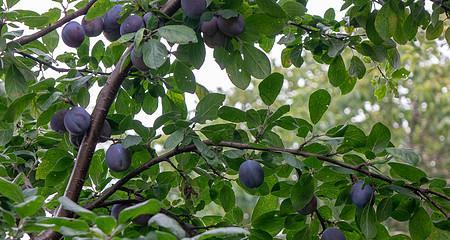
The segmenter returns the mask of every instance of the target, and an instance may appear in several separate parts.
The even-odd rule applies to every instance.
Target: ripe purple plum
[[[118,172],[126,171],[130,166],[131,164],[131,158],[130,154],[126,148],[121,144],[112,144],[106,152],[106,163],[108,167],[111,171]]]
[[[107,40],[111,42],[115,41],[119,39],[121,35],[120,34],[120,29],[115,29],[117,30],[106,31],[106,29],[103,33],[103,34]]]
[[[85,132],[89,129],[91,122],[90,114],[83,108],[81,107],[74,107],[66,113],[64,119],[64,124],[68,132],[72,135],[80,136],[85,134]]]
[[[110,33],[120,29],[120,23],[117,21],[120,19],[120,15],[123,7],[121,6],[123,5],[116,5],[113,7],[104,15],[103,20],[103,28],[105,32],[110,32]]]
[[[222,32],[218,31],[213,35],[211,36],[204,34],[203,37],[205,43],[208,47],[213,48],[223,47],[225,45],[227,38]]]
[[[53,131],[63,134],[63,133],[67,132],[66,128],[64,124],[64,118],[68,110],[64,109],[56,112],[53,116],[50,122],[50,126]]]
[[[366,184],[365,186],[364,180],[358,180],[352,187],[350,192],[350,196],[352,201],[357,207],[362,208],[373,198],[373,193],[374,193],[373,189],[370,185]]]
[[[321,239],[322,240],[344,240],[346,239],[344,235],[341,230],[340,230],[336,228],[327,228],[323,233]]]
[[[239,35],[244,31],[245,25],[244,18],[240,15],[236,17],[232,17],[228,19],[221,17],[218,18],[217,23],[219,30],[229,37],[234,37]]]
[[[71,21],[64,26],[61,36],[64,43],[68,46],[74,48],[78,48],[83,42],[85,38],[85,33],[83,28],[78,22],[72,21]]]
[[[103,18],[99,17],[92,20],[86,20],[86,18],[83,18],[82,22],[82,26],[86,35],[89,37],[94,37],[98,36],[102,33],[103,29]]]
[[[205,0],[181,0],[181,6],[186,16],[190,17],[191,18],[199,18],[202,14],[202,13],[206,11],[207,5],[207,1]]]
[[[314,212],[317,208],[317,199],[314,195],[313,197],[307,205],[302,209],[298,211],[300,214],[304,215],[308,215]]]
[[[137,15],[131,15],[127,17],[121,25],[120,28],[120,34],[123,35],[130,33],[137,32],[139,29],[144,28],[144,22],[143,18]]]
[[[210,19],[212,20],[202,22],[201,25],[201,32],[205,35],[210,36],[214,36],[217,32],[218,31],[217,20],[218,19],[217,16],[214,16]]]
[[[249,188],[256,188],[260,186],[264,181],[264,172],[262,168],[258,162],[253,160],[246,160],[240,165],[239,172],[239,178],[243,185],[244,185]]]
[[[149,69],[146,65],[143,59],[143,57],[142,53],[140,53],[133,48],[133,49],[131,52],[131,61],[134,67],[141,71],[145,72],[149,70]]]
[[[108,121],[106,120],[105,120],[100,137],[99,138],[99,142],[105,142],[109,140],[112,134],[112,130],[110,125]]]

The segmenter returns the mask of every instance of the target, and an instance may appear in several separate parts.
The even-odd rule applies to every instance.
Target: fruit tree
[[[391,143],[391,130],[379,121],[366,133],[355,124],[339,123],[326,131],[319,127],[320,121],[333,101],[329,92],[319,87],[310,95],[307,103],[309,111],[305,116],[292,115],[290,105],[273,106],[280,92],[285,82],[283,74],[273,71],[268,55],[273,48],[282,49],[280,59],[284,68],[301,68],[306,54],[328,69],[328,83],[345,95],[355,90],[356,81],[374,81],[386,97],[396,94],[398,84],[411,76],[407,65],[402,65],[398,49],[400,45],[420,45],[416,35],[424,31],[428,41],[450,42],[450,30],[447,26],[450,10],[450,0],[342,0],[343,19],[337,19],[334,9],[330,9],[322,16],[310,15],[306,0],[116,0],[52,0],[60,5],[42,14],[14,7],[22,0],[4,0],[2,6],[0,45],[0,238],[5,239],[316,239],[328,240],[357,239],[446,239],[450,230],[450,190],[445,179],[433,178],[416,166],[418,157],[414,150],[398,148]],[[202,70],[207,48],[214,52],[214,59],[235,86],[243,90],[256,88],[263,108],[242,110],[225,104],[226,95],[209,90],[196,81],[193,69]],[[277,129],[293,132],[301,145],[286,144]],[[391,232],[387,220],[405,223],[410,231],[403,233]],[[251,212],[243,212],[242,196],[255,196],[257,201]],[[156,116],[150,128],[134,118],[140,112]],[[374,80],[366,78],[368,66],[375,66],[379,75]],[[198,99],[197,106],[187,106],[186,97],[194,93]],[[260,80],[257,86],[250,83],[252,78]],[[60,53],[58,46],[72,50]],[[88,103],[95,103],[93,110],[87,109]],[[101,89],[96,96],[90,89]]]

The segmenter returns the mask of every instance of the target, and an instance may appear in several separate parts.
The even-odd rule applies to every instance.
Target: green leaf
[[[109,0],[97,0],[90,8],[87,14],[86,15],[87,20],[91,20],[104,15],[114,4]]]
[[[52,148],[54,149],[49,149],[42,158],[40,163],[37,168],[36,173],[36,179],[45,179],[50,172],[55,171],[60,171],[65,169],[60,169],[61,166],[65,168],[70,167],[73,161],[67,151],[63,150],[64,149]]]
[[[335,58],[334,59],[330,65],[328,71],[328,77],[329,81],[333,86],[337,87],[341,85],[345,80],[347,78],[348,74],[346,70],[345,64],[341,56],[340,55]]]
[[[185,134],[185,129],[183,128],[181,129],[179,129],[170,135],[167,139],[164,144],[164,148],[166,149],[170,149],[174,148],[183,141]]]
[[[25,201],[14,206],[15,209],[21,218],[32,216],[38,212],[40,210],[44,203],[44,197],[40,196],[31,196],[27,198],[26,197]]]
[[[14,65],[11,65],[7,70],[5,74],[5,89],[7,94],[10,98],[15,99],[21,96],[27,92],[28,87],[27,82],[24,76],[20,70]]]
[[[14,130],[13,128],[13,124],[9,124],[2,121],[0,121],[0,146],[6,146],[6,145],[13,137]]]
[[[216,93],[210,93],[201,100],[198,104],[196,108],[196,112],[195,117],[191,120],[200,123],[205,123],[206,120],[213,120],[217,118],[218,110],[219,108],[223,103],[225,99],[225,95]]]
[[[169,232],[170,232],[178,238],[176,239],[186,239],[186,233],[185,231],[176,220],[164,214],[158,213],[149,220],[149,225],[155,226],[155,225],[169,230]],[[158,239],[160,238],[155,238]]]
[[[168,25],[160,28],[158,30],[159,35],[164,38],[169,42],[171,43],[186,44],[193,43],[197,43],[197,37],[193,29],[190,28],[184,25]]]
[[[386,126],[381,123],[376,123],[372,128],[367,140],[367,146],[376,153],[383,152],[388,145],[390,141],[391,135],[390,131]]]
[[[98,228],[104,233],[108,235],[111,234],[114,229],[116,225],[116,220],[114,217],[110,216],[99,216],[95,219],[95,223]]]
[[[367,204],[362,211],[359,221],[360,228],[366,239],[373,239],[377,234],[377,221],[375,212],[370,204]]]
[[[191,238],[183,238],[183,240],[195,240],[214,239],[236,239],[238,238],[233,238],[230,236],[243,235],[248,235],[251,233],[246,230],[247,229],[236,227],[225,227],[221,228],[214,228],[216,229],[206,231],[201,234]]]
[[[291,198],[292,206],[293,206],[295,210],[300,210],[302,209],[310,202],[314,195],[315,186],[314,185],[314,181],[312,177],[308,174],[303,174],[300,179],[293,187],[291,191]]]
[[[157,40],[153,39],[150,39],[142,44],[143,59],[145,64],[150,68],[155,69],[156,69],[162,66],[166,61],[168,54],[167,48],[162,43]]]
[[[243,67],[244,62],[239,54],[234,54],[231,61],[226,67],[226,71],[228,76],[233,84],[237,87],[243,90],[244,90],[249,86],[251,79],[250,73]]]
[[[375,20],[375,28],[378,33],[380,37],[386,40],[393,36],[395,34],[398,21],[398,18],[396,12],[392,9],[390,4],[388,3],[389,4],[384,4],[378,13]]]
[[[252,221],[257,219],[257,218],[265,213],[276,210],[278,207],[278,197],[274,196],[269,194],[269,195],[259,197],[258,201],[257,201],[256,205],[253,210],[252,215]]]
[[[327,91],[323,89],[319,89],[310,95],[309,102],[309,109],[310,117],[311,121],[315,124],[321,119],[323,115],[327,110],[331,101],[331,96]]]
[[[444,25],[443,21],[439,21],[436,25],[433,25],[431,22],[430,25],[427,27],[426,32],[426,37],[428,40],[432,40],[436,39],[441,35],[443,31]]]
[[[24,201],[24,197],[20,188],[20,187],[13,183],[9,181],[2,177],[0,177],[0,195],[2,195],[7,198],[15,202],[19,203]]]
[[[159,212],[161,208],[159,201],[158,201],[154,199],[151,199],[146,201],[132,206],[127,208],[120,212],[119,217],[119,222],[120,224],[124,224],[137,217],[140,215],[147,214],[153,215]]]
[[[392,162],[388,164],[390,166],[392,171],[399,176],[404,179],[408,180],[412,182],[419,183],[421,182],[423,178],[426,178],[426,173],[416,167],[401,163]]]
[[[227,121],[236,123],[245,122],[246,120],[246,113],[243,111],[239,109],[232,107],[227,106],[223,106],[219,109],[218,114],[218,116],[222,119]]]
[[[289,1],[284,1],[281,6],[284,11],[286,12],[289,17],[293,18],[297,17],[301,17],[305,15],[306,11],[307,10],[303,4],[294,0],[287,0]]]
[[[31,103],[35,96],[35,93],[32,93],[25,95],[17,99],[9,106],[7,111],[5,113],[3,120],[10,123],[16,122],[24,111],[31,106]]]
[[[249,44],[246,44],[242,47],[244,59],[244,66],[247,71],[254,77],[259,79],[263,79],[267,77],[271,72],[271,66],[270,61],[264,52]]]
[[[76,203],[74,202],[70,199],[64,196],[63,196],[58,199],[64,209],[75,213],[81,217],[85,219],[91,219],[91,220],[95,219],[96,215],[96,214],[91,211],[84,208],[80,206]]]
[[[224,185],[221,190],[219,194],[219,198],[222,206],[225,211],[227,212],[231,210],[235,205],[235,196],[234,192],[230,186]]]
[[[420,160],[420,156],[411,149],[395,148],[387,148],[386,151],[396,160],[400,162],[402,162],[413,165],[417,165],[418,164]]]
[[[388,219],[391,215],[394,210],[393,200],[390,198],[384,198],[377,206],[377,213],[376,211],[378,221],[384,221]]]
[[[194,75],[190,68],[188,67],[184,64],[180,62],[173,63],[174,67],[174,78],[176,82],[178,88],[184,92],[193,93],[195,93],[196,87],[196,80]]]
[[[333,8],[329,8],[324,14],[324,18],[330,21],[333,21],[335,18],[335,12]]]
[[[58,45],[59,41],[59,36],[57,31],[53,31],[47,34],[42,37],[43,42],[46,46],[49,51],[52,52],[55,50]]]
[[[283,18],[286,17],[286,14],[280,6],[273,0],[256,0],[256,2],[260,9],[269,15],[275,17]]]
[[[412,217],[409,222],[409,229],[410,235],[412,240],[423,240],[427,239],[430,235],[432,231],[433,224],[430,217],[424,208],[420,207],[415,213]]]
[[[356,56],[353,56],[350,63],[349,70],[349,75],[353,77],[356,77],[360,79],[363,78],[366,72],[366,68],[364,64],[360,58]]]
[[[258,87],[261,98],[264,103],[269,106],[269,105],[274,104],[273,103],[280,92],[283,85],[284,77],[282,74],[278,73],[273,73],[270,75],[261,82]]]
[[[153,97],[151,94],[146,94],[143,101],[142,105],[142,109],[145,113],[150,115],[152,114],[157,110],[158,106],[158,98]]]
[[[194,67],[197,69],[200,69],[204,62],[206,53],[205,46],[202,41],[198,41],[197,43],[187,44],[178,46],[177,50],[175,53],[175,55],[179,61]]]

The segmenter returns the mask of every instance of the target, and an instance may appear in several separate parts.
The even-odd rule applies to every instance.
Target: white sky
[[[204,64],[200,70],[194,70],[196,81],[204,86],[212,92],[216,91],[219,88],[226,91],[233,87],[233,86],[225,71],[221,70],[216,63],[213,57],[213,51],[207,47],[206,59]],[[334,8],[338,19],[343,16],[338,12],[343,2],[342,0],[310,0],[307,6],[308,10],[308,13],[323,16],[324,12],[330,7]],[[21,0],[13,9],[22,9],[31,10],[40,13],[48,11],[48,9],[56,7],[61,8],[61,6],[50,0]],[[142,112],[137,115],[137,119],[142,121],[144,125],[151,126],[155,118],[159,116],[161,112],[161,108],[159,108],[156,113],[149,117],[149,116]],[[195,109],[197,99],[195,95],[191,94],[185,94],[189,111]],[[98,95],[99,87],[94,87],[90,90],[91,94],[91,103],[88,108],[88,111],[92,111],[96,101],[95,97]],[[66,46],[61,42],[56,50],[56,54],[60,54],[64,52],[75,52],[75,50]],[[279,58],[282,48],[275,46],[270,55],[272,57]],[[97,39],[101,39],[106,43],[108,42],[101,36],[97,38],[90,38],[92,47]],[[55,72],[52,72],[56,76],[59,74]],[[80,22],[81,18],[75,19]],[[51,76],[48,72],[47,75]]]

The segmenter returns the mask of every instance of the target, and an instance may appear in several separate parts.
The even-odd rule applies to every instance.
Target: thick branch
[[[94,71],[86,69],[74,69],[62,68],[54,66],[50,63],[46,61],[42,60],[27,53],[19,51],[15,51],[19,54],[26,58],[28,58],[36,62],[49,68],[53,70],[61,73],[64,72],[68,72],[71,70],[75,70],[79,72],[86,73],[96,74],[101,75],[109,75],[112,73],[109,73]]]
[[[270,152],[283,153],[288,153],[299,156],[306,157],[314,157],[322,161],[361,173],[362,174],[390,183],[394,183],[394,180],[381,174],[377,174],[363,168],[359,168],[358,166],[354,166],[332,158],[328,156],[306,152],[295,149],[289,149],[273,147],[267,147],[256,145],[244,144],[246,143],[230,142],[225,141],[217,144],[208,140],[203,143],[212,146],[216,146],[233,148],[238,149],[247,149]],[[167,160],[174,156],[182,153],[196,151],[195,145],[189,145],[176,148],[166,153],[147,162],[127,175],[112,186],[101,193],[97,199],[83,207],[90,209],[95,208],[103,202],[130,180],[149,168],[154,165]],[[438,192],[433,191],[429,189],[420,188],[410,184],[405,184],[404,187],[409,189],[416,193],[417,191],[424,194],[428,193],[433,194],[449,201],[450,201],[450,197]]]
[[[30,35],[23,36],[20,38],[14,41],[20,44],[20,45],[24,45],[33,41],[51,32],[60,27],[66,23],[78,17],[86,14],[91,7],[97,0],[90,0],[86,5],[86,6],[78,10],[71,14],[65,16],[56,22],[49,26],[37,32]]]

